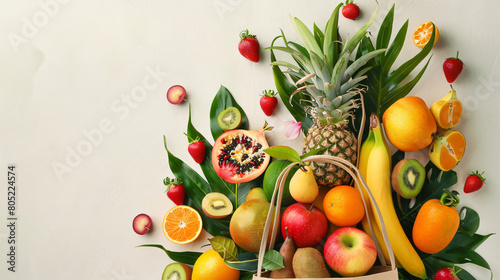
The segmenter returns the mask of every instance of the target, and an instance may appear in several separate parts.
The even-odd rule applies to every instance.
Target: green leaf
[[[169,165],[172,172],[177,178],[182,178],[185,189],[187,195],[187,199],[185,199],[185,204],[190,206],[199,212],[203,222],[203,228],[208,232],[214,236],[219,236],[226,235],[229,231],[229,221],[225,220],[217,220],[209,218],[202,211],[201,203],[206,194],[212,192],[210,185],[195,171],[181,160],[173,155],[167,148],[166,138],[164,136],[164,144],[168,155]]]
[[[322,153],[324,150],[324,148],[321,148],[317,149],[312,149],[307,153],[301,155],[300,158],[302,159],[306,158],[310,156],[316,155]]]
[[[279,159],[287,160],[293,162],[297,162],[302,164],[302,160],[298,152],[294,150],[294,149],[287,146],[273,146],[264,150],[263,151],[268,154],[272,157]]]
[[[225,261],[226,264],[231,267],[239,270],[244,271],[254,272],[257,270],[258,264],[258,259],[256,254],[254,253],[242,253],[244,254],[239,254],[238,259],[237,261]]]
[[[407,32],[409,21],[410,20],[407,20],[400,29],[395,37],[384,58],[382,62],[381,63],[383,73],[389,73],[389,72],[395,61],[399,55],[404,45],[405,40]]]
[[[321,46],[323,45],[324,38],[324,34],[323,33],[318,27],[315,23],[313,26],[314,34],[314,36],[318,45]]]
[[[211,244],[213,249],[220,254],[223,259],[227,261],[237,261],[238,259],[238,248],[233,240],[229,238],[220,236],[216,236],[208,239]]]
[[[171,260],[189,265],[193,265],[202,253],[200,252],[194,252],[186,251],[178,252],[170,251],[166,249],[161,245],[155,244],[143,244],[145,245],[140,245],[136,247],[153,247],[162,249],[168,256]]]
[[[294,84],[290,83],[285,75],[278,66],[272,66],[273,74],[276,88],[284,104],[288,110],[292,115],[296,121],[302,123],[302,129],[305,134],[312,125],[312,121],[306,114],[303,106],[298,102],[296,98],[290,100],[291,95],[297,88]],[[271,62],[277,61],[273,50],[270,49]],[[273,46],[278,36],[272,42],[271,46]],[[299,92],[299,98],[301,95]]]
[[[291,19],[292,25],[304,44],[308,51],[312,51],[319,55],[322,59],[323,57],[323,53],[312,33],[300,19],[291,17]]]
[[[418,82],[427,68],[428,65],[430,61],[430,57],[429,59],[425,65],[416,77],[404,85],[400,86],[389,93],[387,95],[383,102],[381,103],[380,107],[382,112],[386,112],[384,111],[391,106],[394,102],[403,97],[407,95],[414,87]]]
[[[211,191],[223,193],[225,195],[234,203],[236,190],[236,185],[228,183],[222,179],[220,177],[215,171],[211,162],[211,156],[213,147],[199,131],[193,126],[191,118],[191,105],[189,108],[189,115],[187,129],[187,136],[193,139],[197,138],[204,143],[206,148],[205,159],[200,165],[203,173],[210,186]],[[237,204],[232,206],[237,207]]]
[[[325,28],[325,35],[323,43],[323,52],[325,56],[327,64],[331,72],[333,70],[333,66],[337,61],[338,57],[338,53],[339,43],[337,42],[338,38],[338,24],[339,10],[343,3],[339,3],[332,13],[329,19]]]
[[[210,114],[210,125],[212,136],[215,141],[224,131],[220,127],[217,120],[218,115],[223,111],[229,107],[235,107],[241,112],[242,122],[240,126],[241,129],[249,129],[249,124],[247,116],[243,110],[238,104],[233,97],[226,87],[221,85],[219,90],[213,100],[211,105]]]
[[[468,207],[463,206],[460,212],[460,216],[463,217],[460,222],[460,230],[466,233],[471,236],[473,236],[479,228],[480,222],[480,218],[478,213],[474,210]]]
[[[386,49],[389,45],[389,44],[391,37],[393,24],[395,3],[390,10],[387,14],[382,23],[379,30],[377,38],[376,47],[378,49]]]
[[[282,255],[277,251],[275,250],[269,250],[265,252],[264,257],[263,264],[263,268],[271,271],[274,270],[284,268],[283,259]]]
[[[402,64],[398,69],[390,73],[387,77],[386,84],[382,90],[388,89],[389,91],[394,88],[406,78],[415,68],[430,52],[433,46],[433,43],[428,43],[420,52],[411,59]],[[433,32],[429,42],[434,42],[435,36],[435,32]],[[435,28],[434,24],[433,26],[434,30]]]
[[[379,6],[377,5],[371,16],[369,21],[359,30],[357,32],[346,44],[340,56],[341,57],[347,52],[352,53],[359,43],[364,37],[366,34],[368,29],[375,19],[378,11]]]

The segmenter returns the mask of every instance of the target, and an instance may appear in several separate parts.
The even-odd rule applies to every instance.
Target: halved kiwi
[[[225,131],[232,130],[237,128],[241,125],[242,121],[242,117],[240,112],[237,108],[233,107],[228,107],[219,114],[217,120],[220,127]]]
[[[233,210],[233,206],[231,202],[228,197],[221,193],[213,192],[208,194],[203,198],[202,203],[202,209],[205,214],[209,217],[214,219],[218,219],[223,218],[231,214]]]
[[[172,263],[168,265],[167,265],[162,275],[162,280],[191,280],[192,269],[190,266],[180,263]]]
[[[417,196],[420,192],[424,184],[425,180],[425,168],[418,160],[414,159],[404,159],[397,163],[393,170],[391,178],[391,184],[394,190],[403,197],[409,199]]]

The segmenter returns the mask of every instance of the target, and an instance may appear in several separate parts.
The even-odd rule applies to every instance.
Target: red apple
[[[324,252],[325,259],[327,263],[335,272],[344,277],[351,277],[364,275],[375,263],[377,256],[377,251],[373,240],[362,230],[352,227],[342,227],[332,233],[325,243]]]
[[[286,238],[286,233],[285,228],[288,227],[288,234],[293,240],[297,248],[306,247],[313,247],[319,243],[327,232],[328,226],[328,221],[324,213],[322,212],[316,207],[310,204],[295,203],[286,208],[282,216],[281,223],[281,228],[283,237]]]
[[[152,219],[146,214],[139,214],[134,218],[133,223],[133,228],[136,233],[140,235],[143,235],[150,231],[152,224]]]

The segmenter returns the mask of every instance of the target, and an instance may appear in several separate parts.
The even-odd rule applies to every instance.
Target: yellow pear
[[[290,194],[297,202],[306,203],[313,203],[318,195],[319,191],[318,185],[315,179],[313,172],[309,166],[301,166],[294,174],[291,179],[289,185],[289,190]]]

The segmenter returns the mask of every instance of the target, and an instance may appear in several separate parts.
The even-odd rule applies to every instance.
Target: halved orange
[[[455,167],[462,158],[464,154],[465,150],[466,142],[464,136],[460,132],[456,130],[451,129],[440,133],[434,136],[434,139],[429,148],[430,160],[440,169],[444,171],[448,171]]]
[[[432,35],[433,31],[433,23],[431,22],[425,22],[417,27],[414,32],[412,38],[415,45],[421,48],[423,48],[429,41]],[[435,37],[434,44],[438,41],[439,36],[439,32],[438,27],[434,25],[436,29],[436,33]]]
[[[191,242],[195,240],[200,234],[202,230],[202,220],[200,214],[196,210],[191,207],[184,205],[179,205],[172,208],[165,214],[162,225],[164,233],[168,240],[174,243],[179,244],[186,244]]]
[[[452,89],[446,96],[439,100],[433,103],[430,109],[435,119],[437,124],[440,128],[447,129],[451,128],[457,125],[461,118],[463,109],[462,104],[457,98],[456,91]]]

